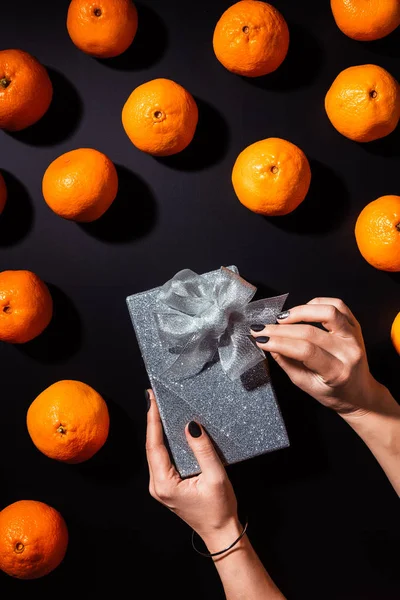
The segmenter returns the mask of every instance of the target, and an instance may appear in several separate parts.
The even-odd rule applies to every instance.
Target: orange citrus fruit
[[[400,312],[399,312],[393,322],[391,330],[391,339],[394,347],[396,351],[400,354]]]
[[[63,218],[80,222],[91,222],[101,217],[111,205],[117,195],[118,187],[118,177],[116,169],[112,161],[104,154],[96,150],[88,148],[82,148],[62,154],[50,164],[43,177],[42,188],[44,198],[49,207],[57,214]]]
[[[29,341],[41,334],[51,321],[53,310],[52,298],[47,286],[39,277],[30,271],[22,270],[4,271],[0,273],[0,340],[11,343],[24,343]]]
[[[131,0],[72,0],[69,6],[67,18],[67,26],[68,32],[73,42],[79,49],[88,54],[100,58],[110,58],[122,54],[131,44],[136,34],[138,25],[138,17],[136,8]]]
[[[122,113],[122,122],[126,133],[134,145],[141,150],[156,156],[167,156],[175,154],[186,148],[193,139],[198,121],[198,108],[193,96],[183,87],[171,80],[162,78],[150,81],[141,85],[134,90],[124,105]]]
[[[289,32],[287,24],[280,12],[268,3],[256,0],[242,0],[231,6],[224,12],[217,24],[214,32],[213,41],[214,51],[218,60],[231,72],[248,77],[256,77],[265,75],[274,71],[279,67],[287,55],[289,44]]]
[[[379,39],[385,37],[397,28],[400,23],[400,0],[331,0],[331,7],[335,21],[340,30],[350,38],[361,41],[370,41]]]
[[[89,459],[103,446],[108,436],[109,428],[109,415],[106,403],[102,397],[90,386],[82,382],[70,380],[63,380],[53,384],[42,392],[31,404],[27,413],[27,425],[29,434],[34,444],[42,453],[51,458],[68,463],[80,463]]]
[[[300,148],[288,141],[277,138],[269,138],[257,142],[244,149],[239,155],[235,163],[232,174],[232,181],[234,189],[241,203],[254,212],[269,216],[285,215],[293,211],[306,197],[311,181],[311,170],[306,156]]]
[[[7,197],[7,190],[5,182],[3,177],[1,173],[0,174],[0,216],[3,211],[6,203]]]
[[[376,268],[381,270],[395,272],[400,270],[400,196],[392,195],[386,195],[371,202],[362,210],[356,222],[355,231],[356,241],[360,252],[366,261]]]
[[[0,569],[11,576],[22,579],[35,579],[43,576],[54,570],[61,562],[65,556],[68,544],[68,531],[65,521],[58,511],[45,503],[29,500],[15,502],[3,509],[0,513]]]
[[[376,65],[368,65],[348,67],[338,75],[325,97],[325,106],[326,112],[332,124],[342,135],[359,142],[369,142],[388,135],[396,128],[400,117],[400,90],[397,81],[384,69]]]
[[[32,125],[42,118],[48,109],[52,100],[53,90],[52,84],[46,69],[39,63],[37,59],[22,50],[12,49],[0,51],[0,128],[12,131],[19,131]]]

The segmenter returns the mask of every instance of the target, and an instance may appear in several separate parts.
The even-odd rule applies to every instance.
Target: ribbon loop
[[[257,289],[241,277],[236,269],[221,268],[213,281],[188,269],[179,272],[160,289],[158,300],[165,311],[154,313],[161,340],[166,344],[171,352],[178,354],[177,360],[164,372],[173,379],[181,380],[196,375],[218,355],[222,369],[230,379],[236,379],[265,358],[264,354],[256,345],[250,334],[250,324],[256,322],[274,322],[288,295],[251,302]]]

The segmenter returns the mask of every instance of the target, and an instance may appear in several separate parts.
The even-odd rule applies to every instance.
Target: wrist
[[[361,422],[361,418],[377,414],[381,414],[395,411],[398,406],[394,399],[387,388],[376,380],[371,374],[370,377],[365,383],[362,390],[359,390],[357,394],[353,399],[353,408],[349,410],[338,411],[338,413],[346,422],[353,423]]]
[[[378,444],[395,453],[400,453],[400,407],[394,399],[387,388],[374,380],[375,384],[371,388],[371,392],[367,403],[368,408],[340,415],[368,445],[374,445]]]
[[[243,526],[237,517],[234,517],[222,527],[200,535],[207,548],[210,553],[218,552],[230,546],[241,534],[243,530]],[[235,548],[244,540],[242,539]]]

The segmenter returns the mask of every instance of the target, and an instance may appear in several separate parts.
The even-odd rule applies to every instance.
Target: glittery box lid
[[[249,370],[239,379],[232,381],[223,372],[218,361],[212,364],[195,377],[178,382],[169,380],[165,372],[166,367],[175,360],[167,348],[164,348],[159,338],[154,313],[159,310],[158,295],[159,287],[151,290],[127,297],[127,304],[141,352],[153,391],[155,395],[168,444],[174,462],[181,476],[185,477],[197,474],[200,470],[197,462],[186,440],[184,430],[187,423],[193,419],[204,426],[217,448],[225,464],[231,464],[288,446],[289,442],[285,426],[277,402],[275,393],[269,377],[268,365],[266,360]],[[214,278],[219,271],[213,271],[203,276],[209,278]]]

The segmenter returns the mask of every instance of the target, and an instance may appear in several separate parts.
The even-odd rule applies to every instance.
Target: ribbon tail
[[[250,325],[255,322],[268,323],[272,323],[276,322],[276,317],[282,309],[288,295],[286,294],[249,303],[244,308],[242,318],[238,314],[236,320],[232,322],[229,330],[220,340],[218,349],[222,369],[231,380],[236,379],[265,359],[265,354],[255,343],[250,334]]]
[[[286,301],[288,294],[260,300],[249,303],[244,309],[245,319],[249,327],[253,323],[260,322],[264,324],[268,324],[275,323],[277,315],[280,313]]]
[[[225,343],[222,339],[218,349],[221,367],[227,376],[232,380],[238,379],[247,371],[252,368],[265,359],[265,355],[263,351],[257,347],[251,338],[247,328],[237,327]]]

